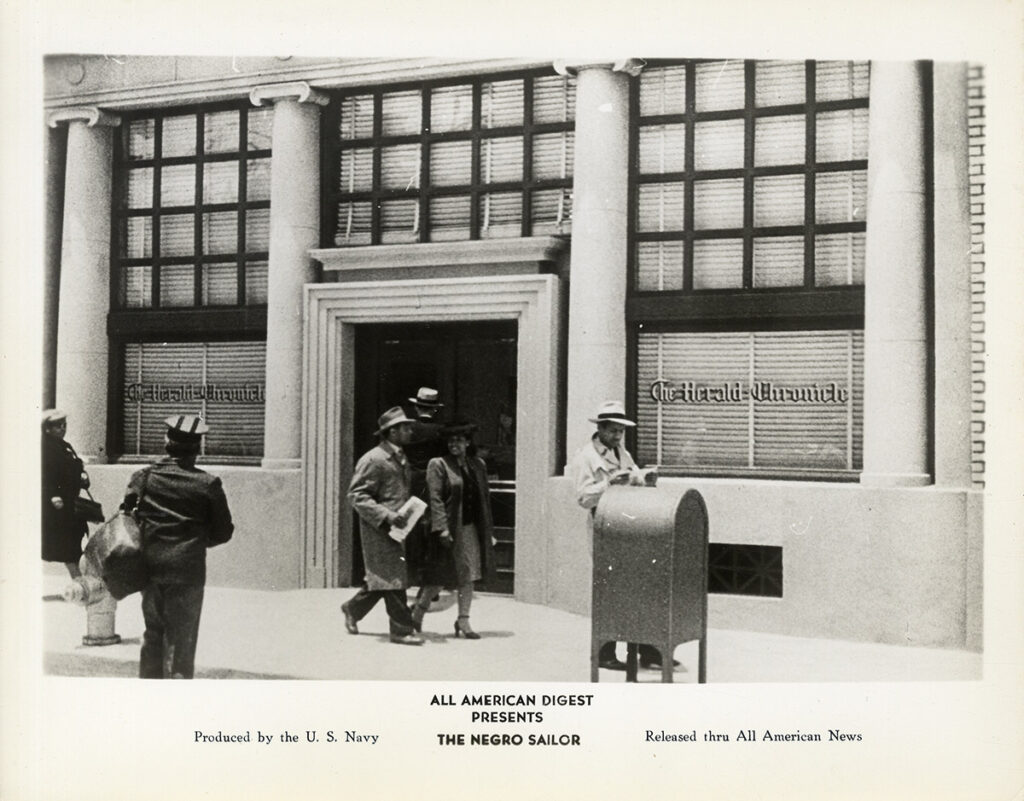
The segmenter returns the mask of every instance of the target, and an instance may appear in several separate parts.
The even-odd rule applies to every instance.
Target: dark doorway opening
[[[480,455],[487,464],[495,526],[497,572],[493,581],[477,585],[483,591],[512,593],[514,581],[515,512],[515,418],[517,386],[517,325],[515,321],[362,325],[356,327],[354,438],[353,460],[375,444],[376,419],[384,410],[397,405],[408,406],[420,386],[438,389],[444,407],[439,417],[443,420],[456,415],[474,420],[480,426],[474,438]],[[363,572],[361,549],[353,542],[353,582],[359,582]]]

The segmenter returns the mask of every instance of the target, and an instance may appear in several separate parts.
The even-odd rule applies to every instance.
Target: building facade
[[[69,439],[90,462],[95,492],[114,506],[133,468],[162,450],[162,419],[173,411],[201,413],[212,426],[202,460],[222,478],[239,520],[231,552],[211,553],[210,583],[274,589],[344,587],[360,579],[360,555],[345,492],[354,461],[369,444],[377,414],[426,385],[438,387],[447,406],[480,421],[479,446],[492,475],[500,569],[492,590],[575,612],[589,612],[590,574],[586,530],[564,465],[593,432],[588,420],[603,400],[621,398],[638,423],[629,445],[639,463],[659,466],[663,488],[700,490],[711,517],[710,626],[980,650],[984,444],[984,86],[982,69],[967,64],[699,59],[542,62],[519,59],[347,59],[53,56],[46,60],[47,205],[44,402],[69,412]]]

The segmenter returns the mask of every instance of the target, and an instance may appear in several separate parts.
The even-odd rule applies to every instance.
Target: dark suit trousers
[[[204,586],[191,584],[163,584],[151,582],[142,590],[142,607],[145,623],[140,659],[140,678],[174,678],[193,679],[194,665],[200,618],[204,594]]]
[[[348,609],[357,621],[362,619],[383,598],[389,618],[390,630],[391,634],[402,636],[412,633],[414,629],[414,622],[406,601],[406,590],[369,590],[365,584],[347,603]]]

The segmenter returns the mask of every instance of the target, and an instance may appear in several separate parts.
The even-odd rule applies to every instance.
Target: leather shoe
[[[416,645],[422,645],[424,642],[423,638],[419,637],[414,633],[410,633],[405,635],[393,634],[390,635],[390,642],[395,644]]]
[[[356,619],[350,610],[347,602],[341,605],[341,610],[344,616],[346,630],[350,634],[355,635],[359,634]]]
[[[616,656],[608,659],[603,659],[599,661],[599,667],[604,669],[622,671],[626,671],[626,663],[621,661]]]

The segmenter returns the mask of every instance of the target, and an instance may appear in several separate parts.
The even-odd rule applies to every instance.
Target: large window
[[[637,450],[647,461],[690,472],[769,472],[852,476],[860,468],[863,300],[866,209],[869,65],[865,62],[650,61],[633,86],[632,130],[630,293],[627,314],[633,330],[635,403],[639,421]]]
[[[163,454],[165,419],[172,414],[192,413],[201,415],[211,428],[203,443],[203,455],[211,457],[259,457],[263,451],[266,347],[264,342],[231,341],[227,342],[129,342],[124,345],[122,386],[120,395],[123,453],[130,456]]]
[[[566,233],[570,230],[575,101],[575,82],[547,71],[432,84],[351,91],[336,95],[329,106],[325,143],[325,246],[346,246],[498,238]]]
[[[260,305],[267,303],[267,261],[269,246],[270,162],[272,109],[254,109],[237,104],[185,111],[147,112],[127,116],[122,127],[117,156],[117,181],[115,223],[117,242],[114,268],[115,308],[133,309]]]

